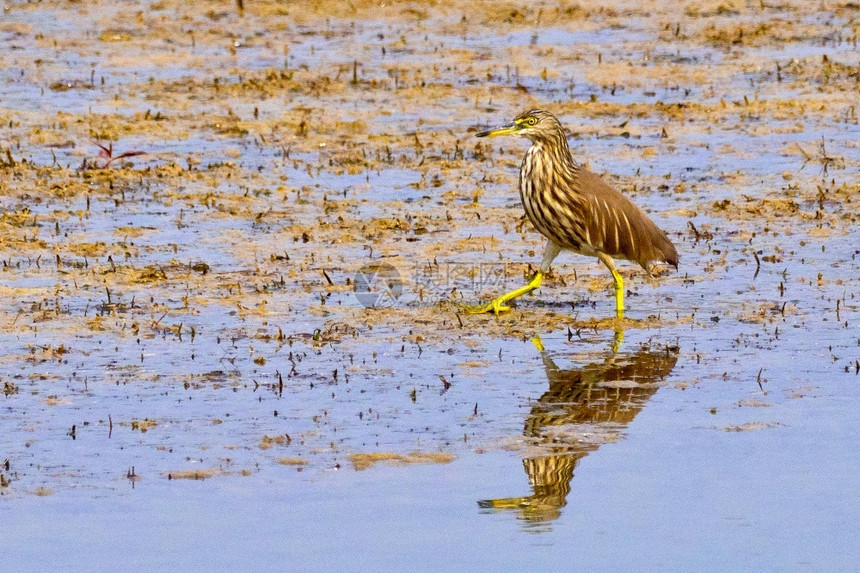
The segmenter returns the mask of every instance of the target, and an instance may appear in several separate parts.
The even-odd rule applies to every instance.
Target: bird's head
[[[477,133],[477,137],[492,137],[504,135],[520,135],[533,141],[550,139],[565,132],[555,116],[548,112],[540,109],[532,109],[519,114],[512,123],[498,128]]]

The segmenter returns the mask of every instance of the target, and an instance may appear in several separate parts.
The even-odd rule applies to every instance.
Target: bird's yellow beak
[[[520,125],[515,122],[505,126],[498,128],[486,131],[480,132],[475,135],[478,137],[492,137],[505,135],[516,134],[520,131]]]

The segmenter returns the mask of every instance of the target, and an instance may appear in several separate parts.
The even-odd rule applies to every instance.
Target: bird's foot
[[[482,305],[466,306],[465,309],[469,314],[477,314],[492,313],[498,315],[510,310],[510,306],[507,305],[504,297],[500,297],[487,303]]]
[[[497,315],[511,310],[507,303],[519,297],[532,291],[540,286],[543,278],[543,272],[538,271],[528,284],[522,287],[498,297],[487,304],[470,307],[465,308],[471,314],[480,314],[492,312]]]

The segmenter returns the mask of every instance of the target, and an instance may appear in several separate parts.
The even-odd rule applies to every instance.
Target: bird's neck
[[[530,161],[524,161],[524,167],[528,165],[533,169],[549,169],[551,165],[558,169],[572,173],[576,172],[579,168],[578,164],[573,159],[565,136],[563,132],[558,132],[540,139],[536,139],[532,141],[532,145],[527,152],[527,156],[530,156]]]

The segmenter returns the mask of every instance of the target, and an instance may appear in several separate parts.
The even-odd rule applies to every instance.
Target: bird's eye
[[[537,119],[534,117],[530,117],[526,119],[526,124],[530,126],[533,126],[537,123]]]

